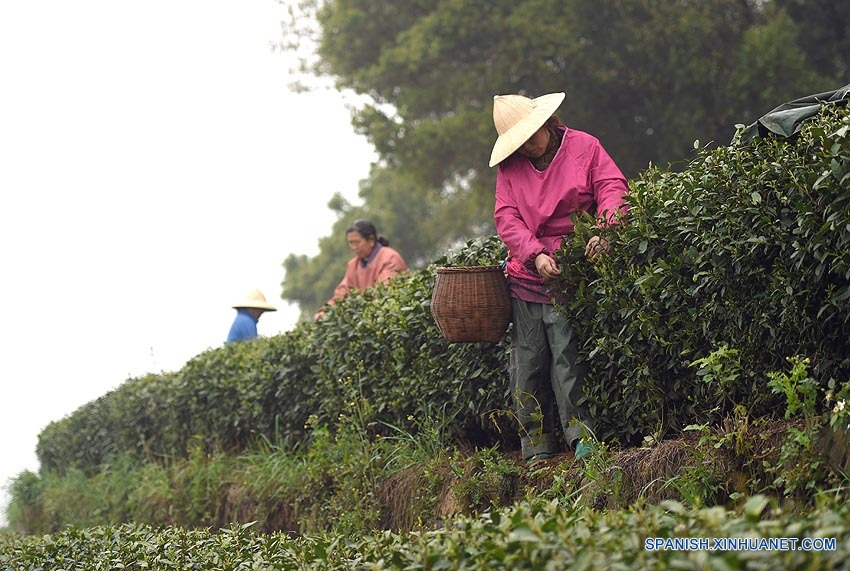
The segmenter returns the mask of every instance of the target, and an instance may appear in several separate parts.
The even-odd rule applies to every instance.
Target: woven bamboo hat
[[[243,308],[253,308],[260,309],[264,311],[276,311],[276,308],[269,304],[266,300],[265,296],[257,289],[253,289],[247,294],[243,300],[238,303],[231,306],[236,309]]]
[[[493,116],[496,129],[499,135],[492,150],[489,167],[495,166],[508,157],[523,145],[554,113],[565,98],[565,93],[559,92],[545,95],[532,99],[518,94],[502,95],[496,95],[494,99]]]

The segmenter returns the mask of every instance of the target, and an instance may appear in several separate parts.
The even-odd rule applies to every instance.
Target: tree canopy
[[[314,258],[290,256],[286,261],[282,298],[298,302],[308,315],[329,297],[350,255],[345,249],[344,230],[355,217],[371,218],[412,266],[421,265],[440,249],[459,240],[491,231],[495,171],[486,165],[496,134],[492,122],[492,96],[519,92],[530,96],[564,90],[568,96],[557,113],[568,126],[596,135],[630,179],[650,165],[670,166],[690,160],[694,140],[729,143],[737,123],[750,123],[781,102],[844,85],[848,68],[850,9],[829,0],[714,0],[550,1],[537,0],[302,0],[285,29],[285,38],[293,45],[306,42],[316,50],[303,68],[310,77],[332,78],[336,88],[367,96],[352,112],[352,124],[375,148],[379,158],[360,187],[361,206],[353,206],[337,199],[330,204],[340,218]]]

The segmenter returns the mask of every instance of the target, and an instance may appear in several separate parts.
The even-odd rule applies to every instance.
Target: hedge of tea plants
[[[803,515],[782,513],[761,496],[752,496],[733,512],[720,508],[689,510],[674,502],[643,508],[602,512],[551,502],[522,503],[513,508],[486,513],[477,518],[460,518],[443,529],[416,533],[376,532],[358,536],[263,534],[254,533],[251,524],[235,525],[220,530],[168,528],[156,529],[143,525],[70,529],[51,535],[18,537],[0,535],[0,569],[157,569],[194,570],[277,569],[324,570],[437,569],[493,569],[526,570],[561,569],[736,569],[835,570],[850,569],[850,532],[847,505]],[[739,542],[736,548],[729,545],[733,538]]]
[[[92,474],[113,458],[129,454],[145,461],[180,457],[200,445],[211,451],[237,451],[258,437],[295,444],[304,436],[304,424],[311,415],[320,423],[334,423],[352,400],[368,399],[379,420],[373,428],[378,433],[386,423],[415,431],[418,419],[440,415],[450,432],[462,440],[487,443],[514,438],[513,433],[503,430],[507,402],[507,344],[448,344],[441,336],[429,311],[436,265],[477,265],[498,263],[505,255],[504,246],[493,237],[471,241],[435,262],[431,268],[394,279],[390,285],[372,288],[334,304],[318,322],[301,324],[283,335],[227,345],[200,353],[177,372],[130,379],[115,390],[83,406],[64,419],[51,423],[40,433],[37,451],[42,469],[61,472],[72,465]]]
[[[850,380],[850,125],[846,109],[826,109],[793,139],[763,139],[712,149],[697,149],[695,159],[681,172],[650,168],[631,184],[631,214],[617,229],[594,229],[591,221],[579,221],[575,235],[559,253],[564,270],[558,287],[570,295],[569,312],[579,333],[590,371],[586,386],[587,406],[596,422],[597,438],[628,443],[693,424],[716,421],[738,404],[754,415],[786,410],[770,386],[768,372],[788,369],[787,358],[808,357],[812,374],[821,387]],[[258,436],[299,442],[308,416],[327,422],[335,420],[351,399],[366,398],[377,412],[376,431],[385,423],[412,430],[422,416],[444,415],[456,438],[490,444],[515,438],[508,413],[507,343],[449,345],[442,339],[429,312],[435,266],[446,264],[493,264],[504,258],[504,245],[493,237],[469,243],[430,267],[341,300],[319,322],[302,324],[283,335],[208,350],[177,372],[134,379],[44,429],[36,449],[43,469],[60,471],[72,465],[92,473],[111,458],[127,453],[146,460],[180,456],[200,444],[211,450],[236,451]],[[589,233],[602,232],[613,244],[613,252],[592,265],[582,255]]]
[[[575,294],[567,310],[572,313],[592,369],[586,387],[592,417],[599,419],[599,437],[639,442],[643,436],[663,434],[665,428],[680,429],[688,424],[716,421],[741,404],[753,415],[770,414],[780,402],[769,386],[769,372],[790,368],[786,360],[799,356],[809,359],[812,374],[821,387],[850,380],[850,121],[847,108],[826,108],[793,139],[767,138],[700,152],[682,173],[651,168],[631,184],[629,223],[605,233],[613,245],[613,254],[591,267],[579,255],[592,228],[584,224],[561,252],[566,268],[561,286]]]

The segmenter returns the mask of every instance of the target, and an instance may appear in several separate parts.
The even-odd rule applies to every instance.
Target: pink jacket
[[[348,262],[344,277],[335,290],[332,298],[327,304],[333,304],[334,300],[344,297],[353,289],[364,289],[374,285],[378,282],[385,282],[392,277],[408,270],[406,263],[397,251],[387,246],[381,246],[374,258],[364,267],[359,258],[355,257]]]
[[[535,257],[542,252],[551,255],[561,247],[563,237],[573,231],[572,212],[595,212],[597,217],[611,224],[615,213],[627,211],[624,197],[628,190],[627,182],[623,174],[595,137],[581,131],[561,127],[565,132],[560,148],[546,171],[538,171],[528,159],[515,153],[500,164],[497,171],[494,218],[497,232],[509,250],[508,276],[543,284],[534,264]],[[515,296],[523,299],[522,290],[511,288]],[[534,296],[527,301],[539,301]]]

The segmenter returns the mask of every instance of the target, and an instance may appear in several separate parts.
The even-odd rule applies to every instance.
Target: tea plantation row
[[[113,528],[73,529],[42,537],[0,537],[0,569],[142,569],[219,570],[280,569],[318,570],[443,569],[504,569],[515,570],[572,569],[808,569],[831,570],[850,569],[850,513],[846,504],[836,511],[816,511],[807,516],[784,514],[762,496],[751,497],[738,511],[711,508],[689,511],[674,502],[634,510],[606,512],[570,508],[556,502],[524,503],[510,509],[456,521],[443,530],[404,534],[378,532],[362,537],[319,535],[294,538],[280,533],[268,535],[254,534],[249,524],[216,531],[167,528],[158,530],[130,524]],[[692,538],[704,538],[706,545],[688,544]],[[732,537],[740,540],[734,549],[727,544]],[[782,539],[789,550],[779,548]],[[679,544],[664,539],[681,539]]]

